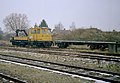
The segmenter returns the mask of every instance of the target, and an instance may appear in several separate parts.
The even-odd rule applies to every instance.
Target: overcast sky
[[[49,27],[53,29],[55,25],[56,23],[57,25],[60,21],[64,26],[67,30],[72,23],[73,22],[75,22],[76,27],[80,28],[81,27],[88,27],[92,26],[100,29],[105,31],[106,30],[111,30],[116,29],[114,30],[120,31],[120,0],[0,0],[0,28],[1,26],[3,30],[5,28],[3,24],[3,19],[8,15],[11,13],[23,13],[27,15],[29,20],[30,20],[30,26],[32,26],[36,23],[40,23],[41,20],[44,19],[46,20]]]

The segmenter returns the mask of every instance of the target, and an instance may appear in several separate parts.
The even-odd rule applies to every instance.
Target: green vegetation
[[[1,40],[0,41],[0,46],[10,46],[11,44],[9,41]]]
[[[0,40],[4,37],[2,36],[4,35],[0,34]]]
[[[3,38],[3,32],[0,26],[0,40],[4,39]]]
[[[82,29],[78,28],[80,29],[76,29],[68,32],[69,31],[65,32],[65,30],[61,31],[66,33],[57,33],[57,37],[56,34],[53,33],[54,40],[55,39],[70,40],[86,40],[101,41],[120,41],[120,32],[115,31],[115,30],[107,32],[103,31],[100,30],[96,28]]]

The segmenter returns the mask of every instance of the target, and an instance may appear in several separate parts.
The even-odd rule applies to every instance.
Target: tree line
[[[103,31],[99,29],[93,27],[86,29],[80,28],[76,28],[75,24],[73,21],[70,27],[70,30],[66,30],[61,22],[57,24],[56,24],[54,28],[56,28],[52,31],[53,39],[56,40],[85,40],[83,41],[87,40],[100,41],[120,41],[120,32],[114,30],[112,31]],[[0,41],[1,39],[8,40],[9,40],[12,35],[14,35],[16,30],[18,29],[22,30],[25,29],[23,30],[28,30],[29,26],[29,21],[27,15],[23,14],[11,13],[10,15],[6,16],[3,20],[3,22],[6,28],[6,32],[4,33],[0,27]],[[47,27],[49,26],[45,23],[47,22],[42,22],[40,26],[47,26]],[[36,23],[35,25],[37,26]],[[44,19],[43,21],[45,21]]]
[[[117,42],[115,41],[120,41],[120,32],[114,30],[112,31],[103,31],[99,29],[95,28],[90,28],[86,29],[78,28],[79,29],[75,29],[71,31],[70,29],[69,32],[64,34],[57,34],[57,37],[53,32],[53,38],[57,40],[74,40],[89,41],[112,41],[110,42],[114,41]]]

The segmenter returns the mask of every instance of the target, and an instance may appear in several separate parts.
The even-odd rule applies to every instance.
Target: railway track
[[[6,75],[2,73],[0,73],[0,77],[3,79],[5,79],[9,81],[9,82],[12,81],[12,83],[28,83],[24,81],[16,78],[14,77],[12,77],[8,75]],[[4,82],[3,81],[3,83],[4,83]]]
[[[49,50],[43,49],[42,50],[36,49],[37,50],[33,49],[22,49],[10,48],[9,50],[21,51],[28,52],[36,53],[49,54],[57,55],[64,56],[68,56],[77,57],[84,58],[95,59],[100,60],[109,61],[120,62],[120,57],[107,56],[95,54],[85,53],[80,53],[78,52],[74,53],[76,52],[72,52],[58,51],[54,50],[53,52],[53,49]]]
[[[82,52],[80,48],[64,48],[65,49],[57,48],[57,47],[51,47],[51,48],[42,48],[43,50],[52,50],[53,51],[54,50],[54,51],[68,51],[68,52],[89,53],[90,54],[106,55],[106,56],[116,56],[116,57],[120,57],[120,54],[118,53],[117,55],[116,53],[107,53],[107,52],[93,52],[93,51],[85,51],[85,50],[90,50],[86,48],[86,49],[84,48],[84,49],[82,49]],[[0,46],[1,48],[3,48],[3,49],[11,49],[12,47],[13,49],[16,48],[16,47],[13,46],[6,46],[4,47],[4,46]],[[30,48],[28,47],[28,49],[34,49],[34,48]],[[35,48],[35,49],[41,49],[41,48]],[[84,51],[83,51],[84,50]]]
[[[119,57],[115,57],[101,56],[87,53],[70,53],[72,52],[68,53],[69,52],[65,53],[67,52],[55,51],[43,50],[41,51],[35,51],[33,52],[47,54],[51,54],[63,56],[68,56],[66,55],[70,56],[84,58],[95,59],[99,60],[112,61],[116,62],[120,62],[120,58]],[[25,52],[29,52],[31,51],[27,51]]]
[[[120,54],[119,53],[115,53],[103,52],[98,52],[88,51],[86,51],[91,49],[89,49],[85,48],[87,49],[83,48],[85,49],[75,48],[68,48],[62,49],[53,47],[52,46],[52,50],[61,51],[65,51],[74,52],[85,53],[94,54],[98,54],[99,56],[99,54],[103,55],[112,56],[116,56],[120,57]],[[47,50],[50,50],[51,48],[47,48]],[[42,48],[45,49],[46,51],[46,48]]]
[[[40,67],[52,70],[61,72],[75,75],[87,77],[95,79],[104,81],[109,82],[119,83],[120,81],[120,73],[117,73],[105,71],[98,70],[86,68],[74,66],[62,64],[61,63],[57,63],[45,61],[36,60],[25,58],[18,57],[9,55],[0,55],[0,59],[14,62],[18,63],[25,64],[37,67]]]

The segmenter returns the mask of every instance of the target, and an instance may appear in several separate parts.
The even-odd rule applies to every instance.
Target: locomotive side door
[[[42,34],[41,28],[37,28],[36,39],[38,41],[42,41],[42,35],[41,32]]]
[[[30,41],[36,41],[36,30],[37,32],[36,28],[31,28],[29,32],[29,37]]]

